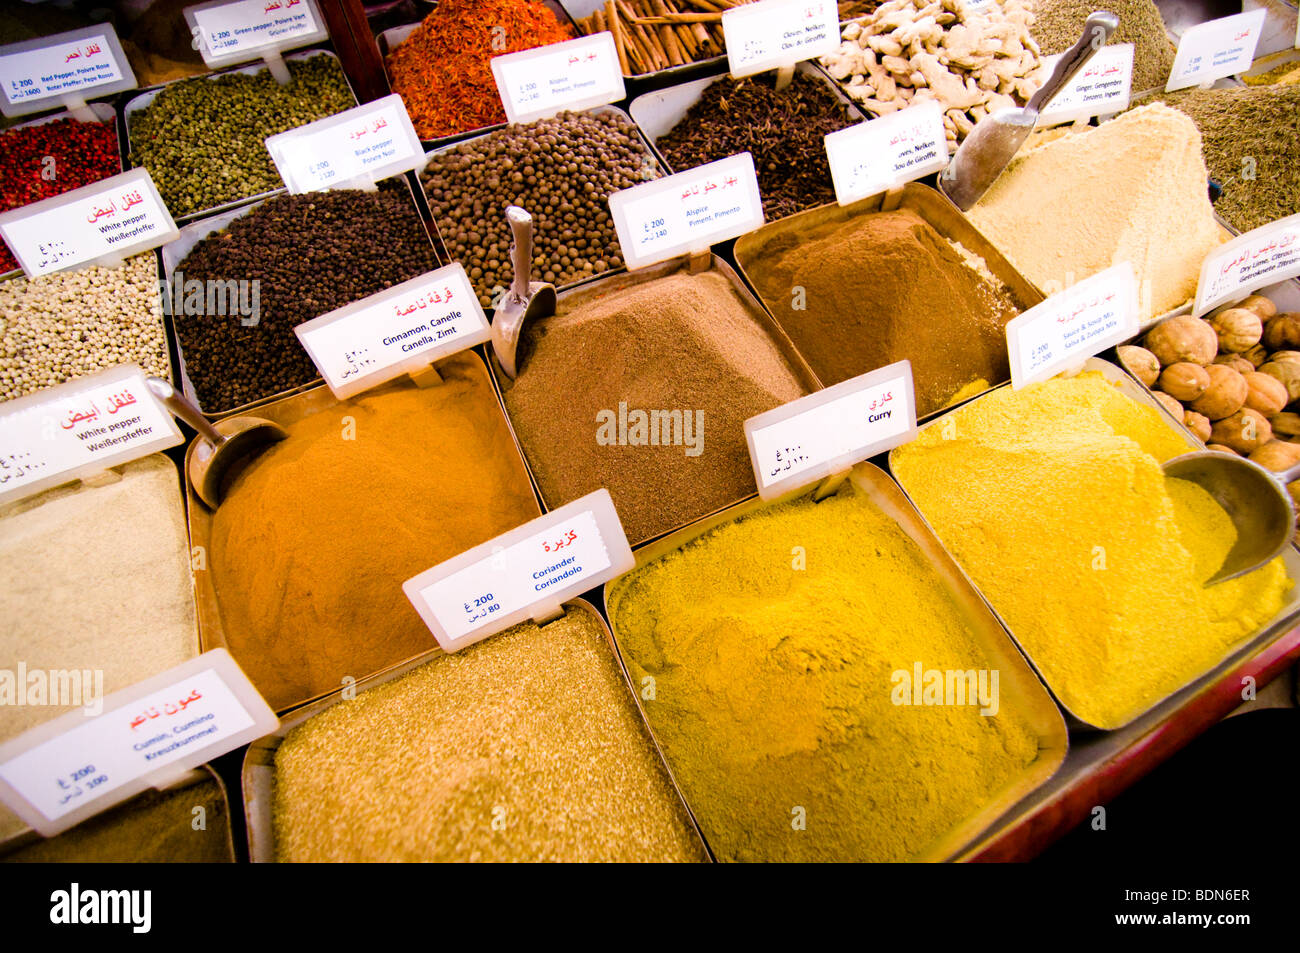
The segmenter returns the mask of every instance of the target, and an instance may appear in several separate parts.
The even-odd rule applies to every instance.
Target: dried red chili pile
[[[121,172],[116,134],[113,123],[80,122],[72,119],[61,119],[48,123],[0,131],[0,213],[64,193]],[[16,269],[19,265],[8,249],[0,241],[0,274]]]
[[[506,121],[490,65],[490,58],[575,38],[572,28],[539,0],[442,0],[417,29],[386,58],[393,91],[401,95],[419,137],[434,139]]]

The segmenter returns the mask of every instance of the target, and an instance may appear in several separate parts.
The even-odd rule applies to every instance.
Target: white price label
[[[910,362],[904,360],[843,382],[746,420],[744,428],[760,498],[772,499],[846,469],[875,454],[912,440],[917,431],[913,377]]]
[[[1040,127],[1066,123],[1095,116],[1117,113],[1127,109],[1130,103],[1135,44],[1127,43],[1104,46],[1096,52],[1084,67],[1040,112],[1038,123]],[[1049,77],[1061,55],[1042,58],[1042,78]]]
[[[743,234],[764,224],[763,211],[752,156],[745,152],[680,173],[614,193],[609,197],[609,205],[625,261],[629,269],[636,269],[686,253],[706,250],[714,243]]]
[[[1263,8],[1247,13],[1243,13],[1203,22],[1189,28],[1181,37],[1174,63],[1165,90],[1170,91],[1214,81],[1248,69],[1253,61],[1255,49],[1261,35],[1267,12]]]
[[[942,169],[947,165],[948,159],[942,108],[937,102],[907,108],[825,135],[825,146],[838,203],[846,205]]]
[[[288,190],[294,194],[349,186],[359,180],[375,181],[422,167],[427,160],[400,95],[393,94],[338,114],[267,138],[265,143]]]
[[[1260,227],[1237,237],[1217,248],[1204,259],[1198,283],[1194,314],[1199,317],[1226,302],[1239,299],[1260,288],[1300,275],[1300,213]]]
[[[128,256],[160,246],[180,234],[146,169],[136,169],[0,215],[0,233],[29,277],[100,263],[115,263]]]
[[[160,405],[147,386],[143,370],[134,365],[123,365],[0,404],[0,504],[11,501],[182,443],[183,438],[171,415]]]
[[[725,10],[721,16],[730,73],[735,77],[746,76],[828,54],[837,48],[840,42],[838,9],[835,0],[761,0]]]
[[[440,358],[491,339],[490,325],[461,263],[453,264],[402,283],[296,326],[294,331],[335,396],[341,400],[406,373],[426,366]]]
[[[279,721],[225,649],[216,649],[137,684],[94,701],[94,708],[65,714],[0,745],[0,799],[31,826],[48,838],[159,783],[164,784],[190,769],[277,729]]]
[[[1131,263],[1126,261],[1090,277],[1054,295],[1008,322],[1006,328],[1013,387],[1017,389],[1050,377],[1136,335],[1140,329],[1136,279]]]
[[[492,73],[509,122],[528,122],[551,117],[563,110],[580,110],[611,103],[625,98],[625,88],[614,39],[608,31],[521,52],[493,57],[491,61]]]
[[[215,0],[185,8],[183,14],[192,34],[200,39],[198,49],[207,67],[218,67],[257,58],[269,52],[298,48],[328,39],[328,34],[313,0]]]
[[[103,96],[136,87],[136,80],[112,24],[102,24],[90,27],[12,44],[0,46],[0,112],[7,116],[15,116],[50,108],[53,104],[49,100],[83,102],[86,98]]]
[[[445,651],[453,652],[544,612],[556,609],[565,601],[631,569],[635,562],[608,490],[601,489],[441,564],[403,583],[403,590]]]

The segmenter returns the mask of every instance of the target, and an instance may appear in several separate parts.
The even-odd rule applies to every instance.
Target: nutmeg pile
[[[1300,313],[1281,313],[1269,298],[1253,294],[1240,302],[1217,309],[1204,320],[1187,315],[1171,317],[1148,331],[1142,346],[1122,346],[1117,350],[1122,363],[1152,390],[1159,402],[1212,449],[1242,455],[1276,472],[1300,461],[1300,347]]]

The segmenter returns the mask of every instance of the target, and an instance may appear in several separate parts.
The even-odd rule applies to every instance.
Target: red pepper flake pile
[[[122,172],[114,123],[81,122],[73,119],[60,119],[44,124],[0,130],[0,212],[6,212],[86,185]],[[4,244],[0,242],[0,274],[17,269],[19,264]]]
[[[442,0],[413,33],[386,57],[393,91],[401,95],[419,137],[431,140],[504,122],[506,118],[490,66],[490,58],[575,38],[574,30],[539,0]]]

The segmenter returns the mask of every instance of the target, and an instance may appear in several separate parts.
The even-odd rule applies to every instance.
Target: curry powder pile
[[[928,669],[990,669],[993,662],[972,635],[970,623],[922,552],[900,527],[856,489],[848,488],[818,504],[806,498],[773,506],[724,524],[620,579],[609,591],[610,616],[634,685],[640,686],[647,717],[711,847],[721,861],[897,861],[911,858],[986,805],[1037,758],[1038,744],[1027,717],[1002,698],[996,715],[982,716],[977,706],[901,706],[891,700],[892,674],[921,662]]]
[[[1004,620],[1062,702],[1082,720],[1105,729],[1119,728],[1221,662],[1233,647],[1279,613],[1292,584],[1280,559],[1249,575],[1207,588],[1201,584],[1221,566],[1236,537],[1231,521],[1207,493],[1188,481],[1165,480],[1159,464],[1190,449],[1153,409],[1131,401],[1096,372],[1069,379],[1055,379],[1017,391],[1005,388],[954,411],[893,453],[892,470],[934,530]]]

